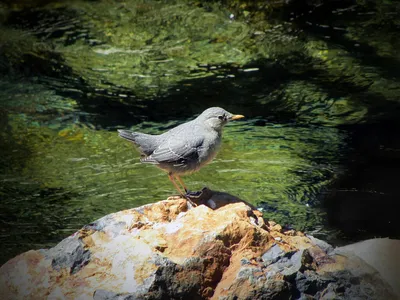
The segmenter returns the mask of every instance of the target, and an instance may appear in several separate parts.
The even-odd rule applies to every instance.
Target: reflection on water
[[[389,131],[398,127],[400,84],[398,42],[394,37],[399,26],[399,7],[389,3],[353,5],[328,1],[322,5],[275,4],[260,10],[248,4],[238,7],[235,1],[222,4],[209,1],[205,4],[177,0],[170,2],[148,1],[93,1],[55,2],[36,8],[29,5],[0,6],[0,74],[0,142],[2,152],[0,158],[0,226],[1,261],[28,249],[49,246],[87,223],[108,213],[163,199],[175,192],[166,175],[154,166],[140,164],[138,154],[129,143],[117,137],[116,128],[126,128],[156,134],[186,121],[210,106],[221,106],[232,112],[246,115],[247,119],[226,126],[222,151],[212,163],[184,180],[193,191],[204,186],[238,196],[262,209],[266,217],[288,226],[314,233],[325,239],[348,238],[364,231],[377,235],[400,236],[398,231],[389,231],[387,224],[377,231],[364,225],[377,217],[370,213],[351,218],[366,198],[371,209],[384,199],[387,208],[398,195],[393,178],[399,169],[399,139]],[[347,190],[358,191],[357,197],[349,196]],[[380,166],[391,165],[390,173]]]
[[[19,242],[9,238],[19,236],[22,241],[32,239],[32,243],[44,244],[57,240],[67,232],[72,232],[84,224],[105,214],[163,199],[175,192],[165,173],[150,165],[144,165],[139,162],[139,155],[130,144],[120,139],[115,131],[95,130],[80,123],[57,127],[35,123],[21,114],[8,114],[8,129],[3,137],[8,145],[1,162],[4,171],[1,176],[3,199],[1,205],[4,233],[2,238],[7,245]],[[337,176],[341,149],[345,135],[337,129],[323,127],[268,123],[258,120],[248,120],[244,122],[237,122],[226,127],[223,148],[214,162],[185,180],[190,189],[195,190],[207,186],[211,189],[228,192],[263,208],[266,216],[285,224],[293,224],[302,229],[310,229],[324,224],[324,213],[315,207],[319,192]],[[171,122],[164,124],[145,122],[131,129],[154,133],[158,133],[178,123]],[[29,243],[25,247],[36,246]]]

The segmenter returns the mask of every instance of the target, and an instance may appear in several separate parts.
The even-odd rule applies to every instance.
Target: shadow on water
[[[374,78],[368,80],[371,70],[381,78],[398,81],[399,77],[400,60],[389,53],[397,50],[388,48],[384,37],[396,36],[400,27],[396,19],[399,15],[399,6],[392,2],[380,3],[371,1],[360,5],[344,1],[340,2],[328,2],[316,7],[304,6],[295,8],[296,13],[294,24],[308,36],[318,40],[322,40],[334,47],[342,49],[361,64],[368,85],[360,87],[343,77],[338,81],[329,80],[330,72],[319,72],[315,77],[319,84],[329,90],[345,94],[351,91],[354,101],[368,105],[369,113],[361,124],[340,127],[348,132],[346,157],[344,162],[347,171],[329,188],[320,194],[321,205],[327,213],[327,225],[340,229],[341,233],[331,241],[340,244],[374,237],[387,236],[400,239],[398,212],[393,209],[397,202],[399,195],[397,179],[400,168],[400,143],[395,133],[400,129],[398,118],[400,111],[398,97],[388,98],[378,89],[364,90],[374,83]],[[365,37],[377,36],[375,44]],[[287,11],[286,19],[294,16]],[[350,28],[358,26],[358,31]],[[375,19],[370,18],[379,14]]]
[[[392,134],[400,129],[400,123],[391,121],[374,124],[352,126],[348,144],[352,149],[347,157],[348,170],[325,194],[322,204],[327,211],[328,223],[332,226],[341,230],[341,241],[336,238],[335,242],[344,243],[351,241],[382,236],[388,236],[394,238],[400,238],[398,212],[395,208],[399,198],[398,175],[400,168],[400,141]]]

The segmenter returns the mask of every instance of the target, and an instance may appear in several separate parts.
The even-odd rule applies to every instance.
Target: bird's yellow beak
[[[245,117],[242,115],[234,115],[229,119],[231,120],[235,120],[240,119]]]

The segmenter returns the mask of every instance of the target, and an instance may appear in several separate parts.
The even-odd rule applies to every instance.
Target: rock
[[[316,245],[325,252],[327,253],[331,253],[329,252],[333,251],[333,247],[326,242],[309,235],[306,236],[311,240],[312,243]]]
[[[378,271],[381,275],[391,286],[400,299],[400,255],[399,257],[400,249],[400,241],[387,238],[377,238],[349,245],[335,249],[336,253],[348,256],[355,256],[360,258]]]
[[[274,263],[284,255],[286,253],[276,244],[274,244],[270,249],[261,256],[263,257],[261,257],[265,264],[270,265],[268,264]]]
[[[52,260],[52,268],[59,271],[62,269],[69,269],[71,274],[74,274],[90,261],[90,251],[84,248],[84,243],[78,238],[79,237],[75,235],[65,239],[60,243],[56,246],[47,251],[42,252],[45,256]]]
[[[85,226],[79,231],[49,250],[28,251],[10,260],[0,268],[0,288],[3,299],[122,299],[126,300],[143,299],[331,299],[362,299],[366,295],[371,299],[396,299],[395,295],[376,270],[360,259],[338,253],[320,241],[293,230],[285,231],[273,222],[265,223],[261,213],[235,197],[230,198],[229,194],[211,193],[211,197],[196,199],[206,204],[212,199],[214,210],[204,204],[190,209],[185,199],[163,201],[111,214]]]

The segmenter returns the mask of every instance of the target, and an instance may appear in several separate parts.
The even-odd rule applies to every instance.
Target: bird
[[[136,145],[141,155],[140,161],[143,163],[152,164],[167,172],[168,177],[180,195],[185,198],[189,191],[180,176],[190,174],[197,171],[202,167],[213,160],[217,154],[221,145],[222,131],[224,126],[230,121],[244,118],[243,115],[233,114],[220,107],[211,107],[204,111],[194,119],[173,128],[159,135],[152,135],[144,133],[120,129],[118,130],[119,136],[131,142]],[[186,192],[184,194],[181,188]]]

